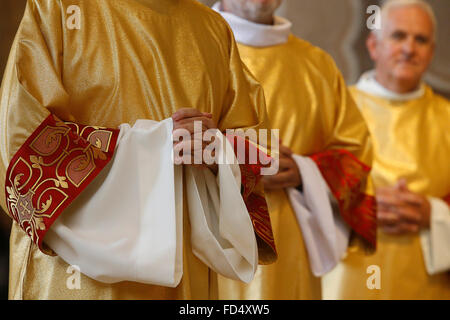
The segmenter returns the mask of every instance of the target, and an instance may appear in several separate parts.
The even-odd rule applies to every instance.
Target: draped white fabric
[[[113,160],[74,202],[60,216],[46,235],[45,242],[67,263],[78,266],[82,273],[96,280],[107,283],[132,281],[176,288],[183,274],[183,167],[173,165],[172,119],[161,121],[140,120],[132,127],[122,124],[117,148]],[[192,247],[196,255],[214,270],[230,278],[249,282],[253,277],[258,261],[256,240],[250,218],[240,194],[240,174],[238,165],[220,165],[217,180],[209,170],[194,168],[186,169],[188,185],[186,186],[192,231]],[[227,139],[222,139],[227,147]]]
[[[322,276],[333,269],[345,254],[348,246],[350,234],[350,228],[340,216],[336,201],[331,193],[327,184],[323,178],[318,167],[310,158],[294,155],[294,158],[301,173],[303,185],[303,193],[294,188],[287,189],[290,201],[299,223],[307,250],[312,272],[317,277]]]
[[[450,208],[443,200],[430,197],[431,210],[430,229],[421,231],[420,238],[421,236],[421,244],[427,272],[431,275],[443,272],[448,272],[450,269]]]

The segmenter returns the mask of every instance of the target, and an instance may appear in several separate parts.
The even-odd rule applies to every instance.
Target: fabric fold
[[[290,201],[295,213],[303,235],[309,258],[311,269],[314,275],[318,277],[322,276],[333,269],[344,255],[348,246],[350,234],[350,228],[340,216],[337,202],[333,207],[332,202],[336,202],[318,168],[314,161],[309,158],[296,155],[292,155],[301,173],[303,184],[303,194],[293,187],[287,190]]]
[[[292,28],[292,23],[283,17],[277,16],[274,17],[274,24],[272,25],[261,24],[255,23],[237,16],[228,12],[222,11],[220,3],[218,2],[212,6],[212,9],[219,13],[229,24],[233,32],[237,42],[243,44],[256,47],[266,47],[284,44],[287,42]]]
[[[423,230],[420,234],[421,243],[426,269],[428,274],[432,275],[448,271],[450,270],[450,206],[444,201],[437,198],[430,197],[431,210],[430,229]]]
[[[221,142],[218,152],[218,159],[224,159],[224,163],[219,164],[218,174],[216,178],[209,170],[186,167],[187,194],[191,225],[193,251],[196,256],[212,269],[228,278],[248,283],[253,279],[258,263],[258,248],[252,222],[240,192],[241,186],[241,179],[239,165],[235,157],[233,149],[228,141],[218,130],[215,138]]]
[[[176,184],[182,184],[182,177],[179,171],[175,172],[173,162],[166,160],[171,159],[173,150],[172,133],[172,120],[168,119],[159,123],[151,120],[139,120],[132,128],[126,124],[121,126],[121,133],[114,159],[73,203],[67,209],[48,232],[45,241],[59,256],[71,265],[77,265],[82,273],[96,280],[107,283],[130,281],[173,287],[177,286],[181,279],[182,273],[182,189]]]
[[[183,166],[175,166],[171,160],[173,153],[172,130],[173,126],[171,118],[160,122],[139,119],[133,127],[126,124],[121,126],[117,149],[112,161],[72,204],[47,233],[45,242],[66,262],[79,268],[82,273],[96,280],[106,283],[114,283],[122,281],[131,281],[176,288],[183,274]],[[227,139],[217,130],[216,138],[221,142],[217,157],[222,160],[216,177],[209,170],[185,166],[186,185],[193,253],[212,269],[226,277],[248,283],[253,279],[258,263],[258,248],[252,222],[241,194],[241,172],[232,147]]]

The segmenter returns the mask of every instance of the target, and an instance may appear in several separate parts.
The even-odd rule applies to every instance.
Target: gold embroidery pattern
[[[71,130],[75,127],[80,129],[79,125],[74,124],[70,126],[65,124],[52,116],[49,116],[31,136],[14,157],[9,166],[7,174],[6,187],[7,206],[11,215],[20,226],[45,253],[51,253],[43,249],[42,240],[46,232],[59,215],[82,190],[101,170],[107,163],[112,156],[107,154],[77,134],[78,130]],[[98,141],[106,151],[115,146],[118,131],[108,131],[103,129],[99,132],[95,133],[95,127],[83,127],[84,132]]]

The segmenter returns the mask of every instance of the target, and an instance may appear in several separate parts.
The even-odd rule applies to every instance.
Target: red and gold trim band
[[[450,193],[448,196],[444,197],[444,199],[443,199],[450,207]]]
[[[5,184],[7,208],[11,216],[39,247],[45,254],[52,254],[51,250],[45,247],[43,240],[46,233],[58,217],[69,205],[78,196],[112,159],[118,138],[119,130],[102,128],[62,122],[51,114],[41,124],[26,141],[12,159],[7,171]]]
[[[240,166],[241,176],[241,193],[251,218],[257,239],[260,261],[261,264],[266,264],[273,263],[277,258],[277,253],[272,228],[270,217],[266,200],[264,196],[263,189],[259,184],[261,179],[261,170],[264,166],[260,160],[263,159],[265,163],[269,163],[271,158],[256,146],[240,136],[234,135],[226,135],[232,145]],[[249,159],[251,154],[257,154],[257,163],[251,165]],[[246,146],[244,156],[242,150],[237,149],[242,146]]]
[[[312,160],[316,163],[330,189],[338,203],[341,215],[354,231],[365,239],[374,247],[376,247],[376,201],[374,197],[365,194],[365,188],[368,176],[371,169],[346,150],[330,150],[325,152],[319,153],[311,156]]]

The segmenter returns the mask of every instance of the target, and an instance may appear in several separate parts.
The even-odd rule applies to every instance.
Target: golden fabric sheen
[[[308,155],[329,149],[345,149],[353,153],[366,164],[371,165],[372,157],[368,130],[359,111],[347,90],[344,80],[331,57],[320,49],[291,35],[287,43],[277,46],[258,48],[238,44],[241,57],[250,70],[261,83],[265,91],[268,113],[272,128],[280,129],[280,136],[283,144],[291,148],[295,154]],[[267,266],[260,266],[255,279],[249,286],[219,277],[220,299],[321,299],[320,279],[313,276],[310,270],[307,253],[295,215],[284,190],[267,194],[269,209],[279,258],[275,264]]]
[[[442,198],[450,194],[450,129],[450,102],[434,93],[428,86],[422,98],[406,102],[389,101],[363,92],[355,88],[351,89],[366,119],[374,141],[374,163],[372,172],[375,186],[393,185],[401,178],[405,178],[411,191],[436,198]],[[330,292],[329,298],[348,299],[450,299],[450,273],[444,273],[433,276],[427,274],[421,248],[419,235],[389,236],[379,230],[376,255],[368,257],[352,252],[337,269],[342,278],[336,273],[329,281],[337,281],[337,292]],[[381,272],[381,290],[369,290],[366,286],[367,277],[371,276],[365,272],[369,265],[379,265]]]
[[[133,124],[138,119],[151,119],[159,121],[169,117],[179,108],[194,107],[205,112],[210,112],[221,130],[229,128],[265,127],[266,113],[262,89],[254,79],[243,69],[232,34],[227,25],[218,14],[193,0],[57,0],[28,0],[27,8],[12,50],[2,87],[0,115],[0,149],[5,168],[13,155],[35,129],[51,112],[63,120],[77,122],[83,124],[116,127],[123,123]],[[186,207],[184,213],[184,275],[181,284],[175,289],[126,282],[115,284],[103,284],[81,276],[81,290],[69,290],[65,284],[71,275],[67,273],[68,266],[61,258],[43,255],[18,226],[13,224],[11,239],[10,298],[17,299],[209,299],[218,295],[214,290],[216,278],[210,270],[193,255],[190,245],[190,231]],[[81,29],[69,30],[65,20],[73,15],[65,13],[70,5],[77,5],[81,10]],[[3,170],[1,180],[5,179]]]

